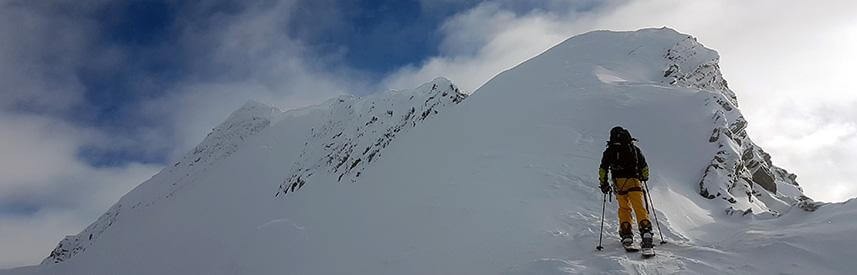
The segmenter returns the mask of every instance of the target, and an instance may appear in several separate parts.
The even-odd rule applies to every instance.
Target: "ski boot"
[[[651,257],[655,255],[653,241],[653,236],[651,224],[648,220],[645,220],[640,223],[641,239],[642,239],[641,244],[641,253],[644,258]]]
[[[639,251],[639,247],[634,245],[633,234],[630,223],[625,222],[620,225],[620,231],[619,233],[623,247],[627,252],[635,252]]]

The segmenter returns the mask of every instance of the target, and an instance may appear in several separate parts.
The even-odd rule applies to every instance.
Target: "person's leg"
[[[652,225],[648,217],[648,212],[645,206],[645,193],[641,191],[628,192],[627,198],[633,209],[637,220],[642,241],[643,247],[651,247],[652,241]],[[628,184],[630,184],[636,187],[641,187],[640,182],[635,179]]]
[[[633,209],[634,214],[639,224],[643,224],[643,222],[649,223],[648,212],[646,208],[645,209],[644,193],[640,191],[630,192],[626,195],[628,202]]]
[[[630,202],[627,195],[618,195],[618,193],[616,197],[618,202],[619,207],[618,211],[619,225],[619,234],[623,241],[624,242],[629,242],[629,243],[633,241],[632,222],[632,218],[631,214],[632,210]]]

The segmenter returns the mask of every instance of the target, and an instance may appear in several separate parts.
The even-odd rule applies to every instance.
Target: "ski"
[[[624,248],[626,252],[636,252],[640,251],[640,247],[632,244],[626,245],[623,244],[623,248]]]
[[[645,248],[641,249],[641,254],[642,258],[649,258],[655,256],[655,252],[653,248]]]

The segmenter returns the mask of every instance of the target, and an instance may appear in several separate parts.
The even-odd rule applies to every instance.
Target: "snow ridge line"
[[[158,201],[164,199],[172,198],[177,191],[183,189],[199,175],[203,173],[216,163],[228,158],[237,151],[246,140],[260,133],[282,114],[278,109],[253,101],[249,101],[240,108],[232,113],[225,121],[213,129],[203,141],[174,164],[166,168],[124,196],[106,212],[81,232],[76,235],[70,235],[63,238],[44,260],[40,264],[52,264],[64,262],[85,250],[96,242],[103,233],[119,220],[123,213],[139,208],[144,208],[152,205]],[[123,212],[123,205],[131,205],[125,208]]]
[[[338,99],[331,108],[328,121],[317,130],[313,128],[298,159],[292,166],[292,171],[280,185],[274,197],[278,197],[299,190],[315,175],[322,172],[334,175],[338,181],[357,182],[363,171],[381,156],[385,148],[395,141],[397,137],[436,115],[443,110],[464,101],[467,96],[448,80],[443,78],[438,78],[415,89],[406,91],[392,91],[381,95],[364,98],[347,97]]]

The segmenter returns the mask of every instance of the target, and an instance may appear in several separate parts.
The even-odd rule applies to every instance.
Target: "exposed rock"
[[[805,196],[802,196],[799,201],[797,205],[799,208],[805,211],[809,212],[813,212],[826,203],[822,203],[816,202],[810,198]]]
[[[714,126],[708,141],[719,148],[704,171],[699,183],[699,194],[707,199],[721,198],[727,203],[726,208],[734,210],[728,213],[751,213],[746,211],[754,208],[776,213],[787,206],[777,205],[786,202],[798,203],[798,199],[784,194],[778,194],[778,184],[785,184],[799,188],[794,175],[772,164],[770,155],[766,153],[750,139],[746,131],[748,123],[737,108],[738,102],[734,92],[730,90],[720,71],[716,54],[711,59],[705,60],[697,51],[703,48],[694,38],[688,36],[664,53],[665,65],[663,84],[699,89],[708,93],[708,105],[713,107],[712,121]],[[755,184],[763,188],[754,188]],[[761,192],[768,192],[765,196]]]
[[[777,188],[776,183],[773,176],[768,169],[757,169],[753,174],[753,182],[759,185],[769,191],[773,193],[777,193]]]
[[[298,190],[311,181],[311,177],[322,171],[336,176],[339,181],[357,182],[363,171],[381,156],[384,150],[399,136],[447,108],[463,101],[468,96],[446,79],[438,78],[413,90],[403,91],[395,91],[363,98],[351,97],[343,98],[331,106],[327,121],[323,126],[308,137],[300,158],[293,166],[293,172],[283,181],[275,195],[279,197]],[[309,159],[314,155],[323,155],[323,159]],[[366,122],[358,121],[364,117],[369,118]],[[394,117],[394,113],[402,114]],[[375,108],[379,105],[385,108]]]

